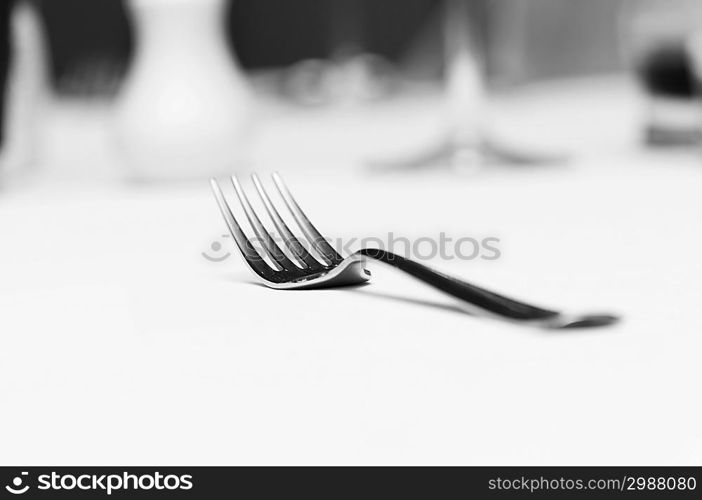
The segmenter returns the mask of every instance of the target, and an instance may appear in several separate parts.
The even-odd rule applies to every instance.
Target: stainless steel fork
[[[371,275],[365,267],[366,258],[370,258],[398,269],[458,300],[458,304],[472,314],[486,315],[515,322],[550,328],[590,327],[610,325],[619,319],[612,314],[569,314],[532,305],[503,296],[434,270],[421,264],[381,249],[362,249],[345,258],[334,249],[309,220],[279,175],[273,174],[273,181],[282,200],[304,235],[312,252],[305,247],[285,223],[258,176],[254,174],[251,179],[271,221],[284,242],[287,253],[278,245],[253,208],[237,177],[232,175],[231,180],[237,198],[260,245],[258,249],[244,232],[216,179],[211,179],[211,186],[223,217],[245,261],[257,279],[270,288],[281,289],[298,289],[332,287],[360,284],[368,281]]]

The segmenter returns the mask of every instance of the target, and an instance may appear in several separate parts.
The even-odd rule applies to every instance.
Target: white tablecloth
[[[0,395],[0,461],[4,464],[639,464],[699,464],[702,459],[702,407],[699,396],[702,317],[699,313],[702,243],[700,232],[702,159],[691,153],[642,154],[632,146],[627,113],[589,105],[594,96],[575,93],[581,112],[566,129],[583,154],[569,166],[527,169],[494,168],[472,176],[432,172],[405,175],[379,175],[331,166],[314,174],[288,169],[288,183],[323,232],[342,237],[401,235],[411,238],[437,235],[500,237],[500,260],[432,260],[429,264],[487,287],[555,308],[614,311],[625,318],[618,326],[599,330],[545,331],[459,314],[444,297],[390,270],[371,265],[373,284],[356,289],[280,293],[254,284],[238,255],[210,263],[201,253],[222,256],[235,251],[206,185],[136,186],[97,180],[76,183],[55,165],[68,164],[70,146],[62,143],[43,178],[13,185],[0,192]],[[588,135],[602,141],[577,144],[578,117],[593,116],[601,112],[603,128]],[[71,156],[83,160],[82,173],[100,154],[82,149]],[[284,135],[273,125],[262,134],[271,142]],[[542,109],[532,94],[525,109]],[[517,111],[538,122],[543,115]],[[223,245],[218,254],[210,248],[215,240]]]

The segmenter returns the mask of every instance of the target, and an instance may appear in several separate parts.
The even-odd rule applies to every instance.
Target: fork
[[[367,282],[372,274],[365,268],[366,259],[373,259],[398,269],[457,300],[461,308],[472,314],[483,315],[510,321],[547,328],[564,328],[605,326],[616,322],[619,317],[609,314],[570,314],[533,305],[507,297],[437,271],[406,258],[381,249],[364,248],[345,258],[336,251],[314,226],[302,210],[279,174],[275,173],[271,178],[289,213],[296,222],[313,252],[308,251],[286,224],[258,176],[252,175],[253,184],[270,219],[284,242],[287,253],[278,245],[253,208],[236,174],[230,177],[234,192],[260,245],[258,250],[244,232],[216,179],[211,179],[211,187],[223,217],[247,265],[265,286],[276,289],[304,289],[358,285]]]

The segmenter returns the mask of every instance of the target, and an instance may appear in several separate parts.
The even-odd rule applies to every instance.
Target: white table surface
[[[234,250],[206,185],[137,186],[111,181],[109,155],[86,139],[92,118],[76,118],[59,105],[55,111],[52,154],[34,178],[9,185],[0,194],[0,464],[629,464],[699,464],[702,460],[702,406],[700,402],[702,317],[699,311],[702,244],[699,219],[702,209],[702,153],[643,153],[634,148],[633,102],[624,88],[566,84],[569,116],[558,105],[541,114],[545,91],[504,104],[516,117],[535,123],[524,132],[560,130],[559,143],[579,147],[578,160],[565,167],[522,169],[494,168],[473,176],[439,173],[376,175],[354,167],[353,157],[337,152],[340,161],[312,173],[293,167],[308,162],[302,136],[288,140],[299,149],[288,155],[287,181],[319,228],[337,237],[382,236],[389,231],[412,238],[427,236],[499,236],[502,259],[465,261],[433,259],[429,264],[487,287],[549,306],[619,312],[625,320],[615,327],[598,330],[544,331],[468,316],[451,309],[448,299],[390,270],[372,265],[373,284],[360,289],[295,292],[274,291],[255,285],[237,254],[216,264],[201,257],[213,241],[222,241],[224,252]],[[285,120],[269,121],[260,143],[284,151]],[[299,117],[289,122],[314,132],[316,120]],[[387,112],[406,123],[409,104]],[[615,94],[615,107],[600,99]],[[518,130],[519,118],[503,122]],[[83,144],[70,143],[71,129]],[[326,153],[315,151],[321,165]]]

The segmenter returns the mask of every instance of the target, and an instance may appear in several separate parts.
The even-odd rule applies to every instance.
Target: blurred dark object
[[[660,43],[641,56],[636,69],[647,91],[656,96],[684,99],[692,99],[700,95],[700,90],[694,70],[691,55],[684,40],[676,40]]]
[[[391,61],[396,61],[402,57],[424,25],[427,19],[439,4],[438,0],[276,0],[233,0],[231,4],[228,22],[231,41],[243,66],[248,69],[288,66],[306,59],[320,59],[334,57],[339,49],[350,47],[356,50],[378,54]]]
[[[699,83],[699,55],[694,52],[694,41],[702,31],[702,4],[697,0],[630,0],[623,5],[621,16],[621,48],[645,95],[648,113],[643,124],[643,138],[646,145],[657,147],[685,147],[696,146],[702,142],[702,95]]]
[[[111,94],[124,73],[132,51],[133,42],[131,29],[122,0],[37,0],[45,25],[51,58],[51,78],[55,89],[64,94],[84,96]]]
[[[652,146],[687,146],[699,144],[702,140],[702,93],[688,41],[684,39],[660,40],[640,55],[636,65],[636,71],[650,100],[649,120],[645,128],[645,142]]]
[[[11,59],[10,34],[10,14],[13,4],[13,0],[4,0],[0,5],[0,148],[2,147],[4,136],[4,131],[6,107],[5,103],[7,91],[7,83],[9,74]]]

